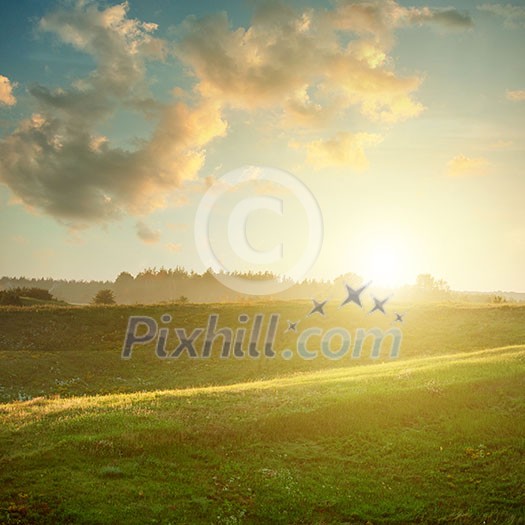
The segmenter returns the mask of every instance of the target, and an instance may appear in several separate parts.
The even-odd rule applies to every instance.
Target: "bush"
[[[0,291],[0,305],[14,305],[18,306],[22,305],[21,299],[16,290],[7,290],[3,291]]]
[[[102,289],[97,293],[93,299],[93,304],[105,305],[116,304],[115,297],[113,291],[109,289]]]
[[[21,288],[17,288],[13,290],[21,297],[35,298],[33,299],[48,301],[54,301],[55,299],[51,293],[47,290],[42,288],[34,287],[28,288],[30,287],[25,287]]]

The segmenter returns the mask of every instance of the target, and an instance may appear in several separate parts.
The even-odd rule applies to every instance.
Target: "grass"
[[[153,345],[138,347],[130,361],[121,361],[120,352],[128,315],[141,313],[158,319],[168,309],[174,318],[170,326],[203,327],[210,312],[219,313],[221,326],[235,323],[239,314],[282,312],[282,320],[302,318],[300,326],[372,326],[380,319],[387,329],[388,319],[353,315],[351,310],[328,310],[326,318],[303,318],[308,303],[263,303],[243,305],[199,305],[135,307],[38,307],[1,309],[0,376],[4,403],[0,405],[0,523],[225,523],[337,523],[364,524],[453,523],[458,524],[525,523],[525,410],[525,306],[422,305],[407,312],[400,358],[341,360],[220,360],[216,355],[208,360],[156,360]],[[275,350],[293,346],[294,335],[280,331]]]
[[[21,296],[20,299],[23,306],[42,306],[46,305],[57,306],[67,306],[68,303],[58,300],[48,300],[38,299],[33,297],[29,297]]]

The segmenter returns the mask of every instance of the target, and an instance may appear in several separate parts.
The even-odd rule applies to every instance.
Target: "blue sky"
[[[431,273],[456,289],[525,291],[524,123],[525,111],[525,5],[521,3],[455,2],[446,8],[440,3],[380,1],[288,2],[145,2],[12,2],[4,9],[0,24],[0,209],[0,275],[84,279],[113,279],[122,271],[136,273],[147,267],[184,267],[201,271],[206,268],[196,249],[193,220],[202,197],[225,174],[242,166],[269,166],[287,171],[308,187],[319,204],[324,224],[324,242],[309,276],[330,278],[351,271],[385,284],[411,283],[419,273]],[[285,214],[281,218],[263,210],[255,211],[245,226],[250,245],[261,252],[283,241],[287,258],[269,269],[283,272],[305,250],[305,211],[288,194]],[[227,269],[264,269],[264,265],[250,266],[228,245],[227,216],[237,200],[255,195],[280,194],[281,189],[258,184],[233,191],[212,216],[211,243],[228,254]]]

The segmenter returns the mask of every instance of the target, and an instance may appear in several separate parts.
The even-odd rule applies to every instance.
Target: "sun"
[[[411,256],[411,250],[408,249],[406,240],[397,238],[385,238],[378,237],[368,240],[362,248],[359,267],[359,272],[365,280],[372,280],[375,285],[391,288],[398,287],[413,281],[413,259]]]
[[[383,286],[398,286],[402,284],[400,275],[403,269],[402,256],[396,249],[388,245],[379,244],[372,249],[369,256],[369,278],[376,284]]]

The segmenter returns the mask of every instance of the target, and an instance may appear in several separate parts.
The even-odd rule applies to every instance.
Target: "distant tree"
[[[442,279],[437,280],[430,274],[419,274],[416,279],[416,287],[421,290],[429,292],[447,292],[451,290],[447,282]]]
[[[435,290],[436,282],[434,278],[431,274],[419,274],[416,279],[416,287],[421,290],[430,291]]]
[[[0,292],[0,305],[13,305],[18,306],[22,305],[21,299],[16,290],[5,290]]]
[[[505,298],[499,295],[495,295],[492,299],[492,302],[496,304],[506,303],[507,302]]]
[[[133,291],[135,282],[134,278],[130,273],[126,272],[121,272],[116,279],[114,284],[114,288],[116,299],[120,303],[128,303],[132,301],[134,296]]]
[[[115,285],[125,287],[131,285],[134,281],[134,277],[128,272],[121,272],[115,281]]]
[[[415,285],[413,289],[419,299],[433,301],[450,299],[452,296],[448,283],[442,279],[436,279],[430,274],[418,274]]]
[[[436,288],[438,291],[447,293],[450,292],[450,287],[448,283],[443,279],[440,279],[436,281]]]
[[[188,297],[181,295],[177,300],[178,303],[184,304],[188,302]]]
[[[112,290],[108,289],[103,289],[98,291],[96,295],[94,296],[93,301],[94,304],[103,305],[115,304],[116,303],[114,294]]]

